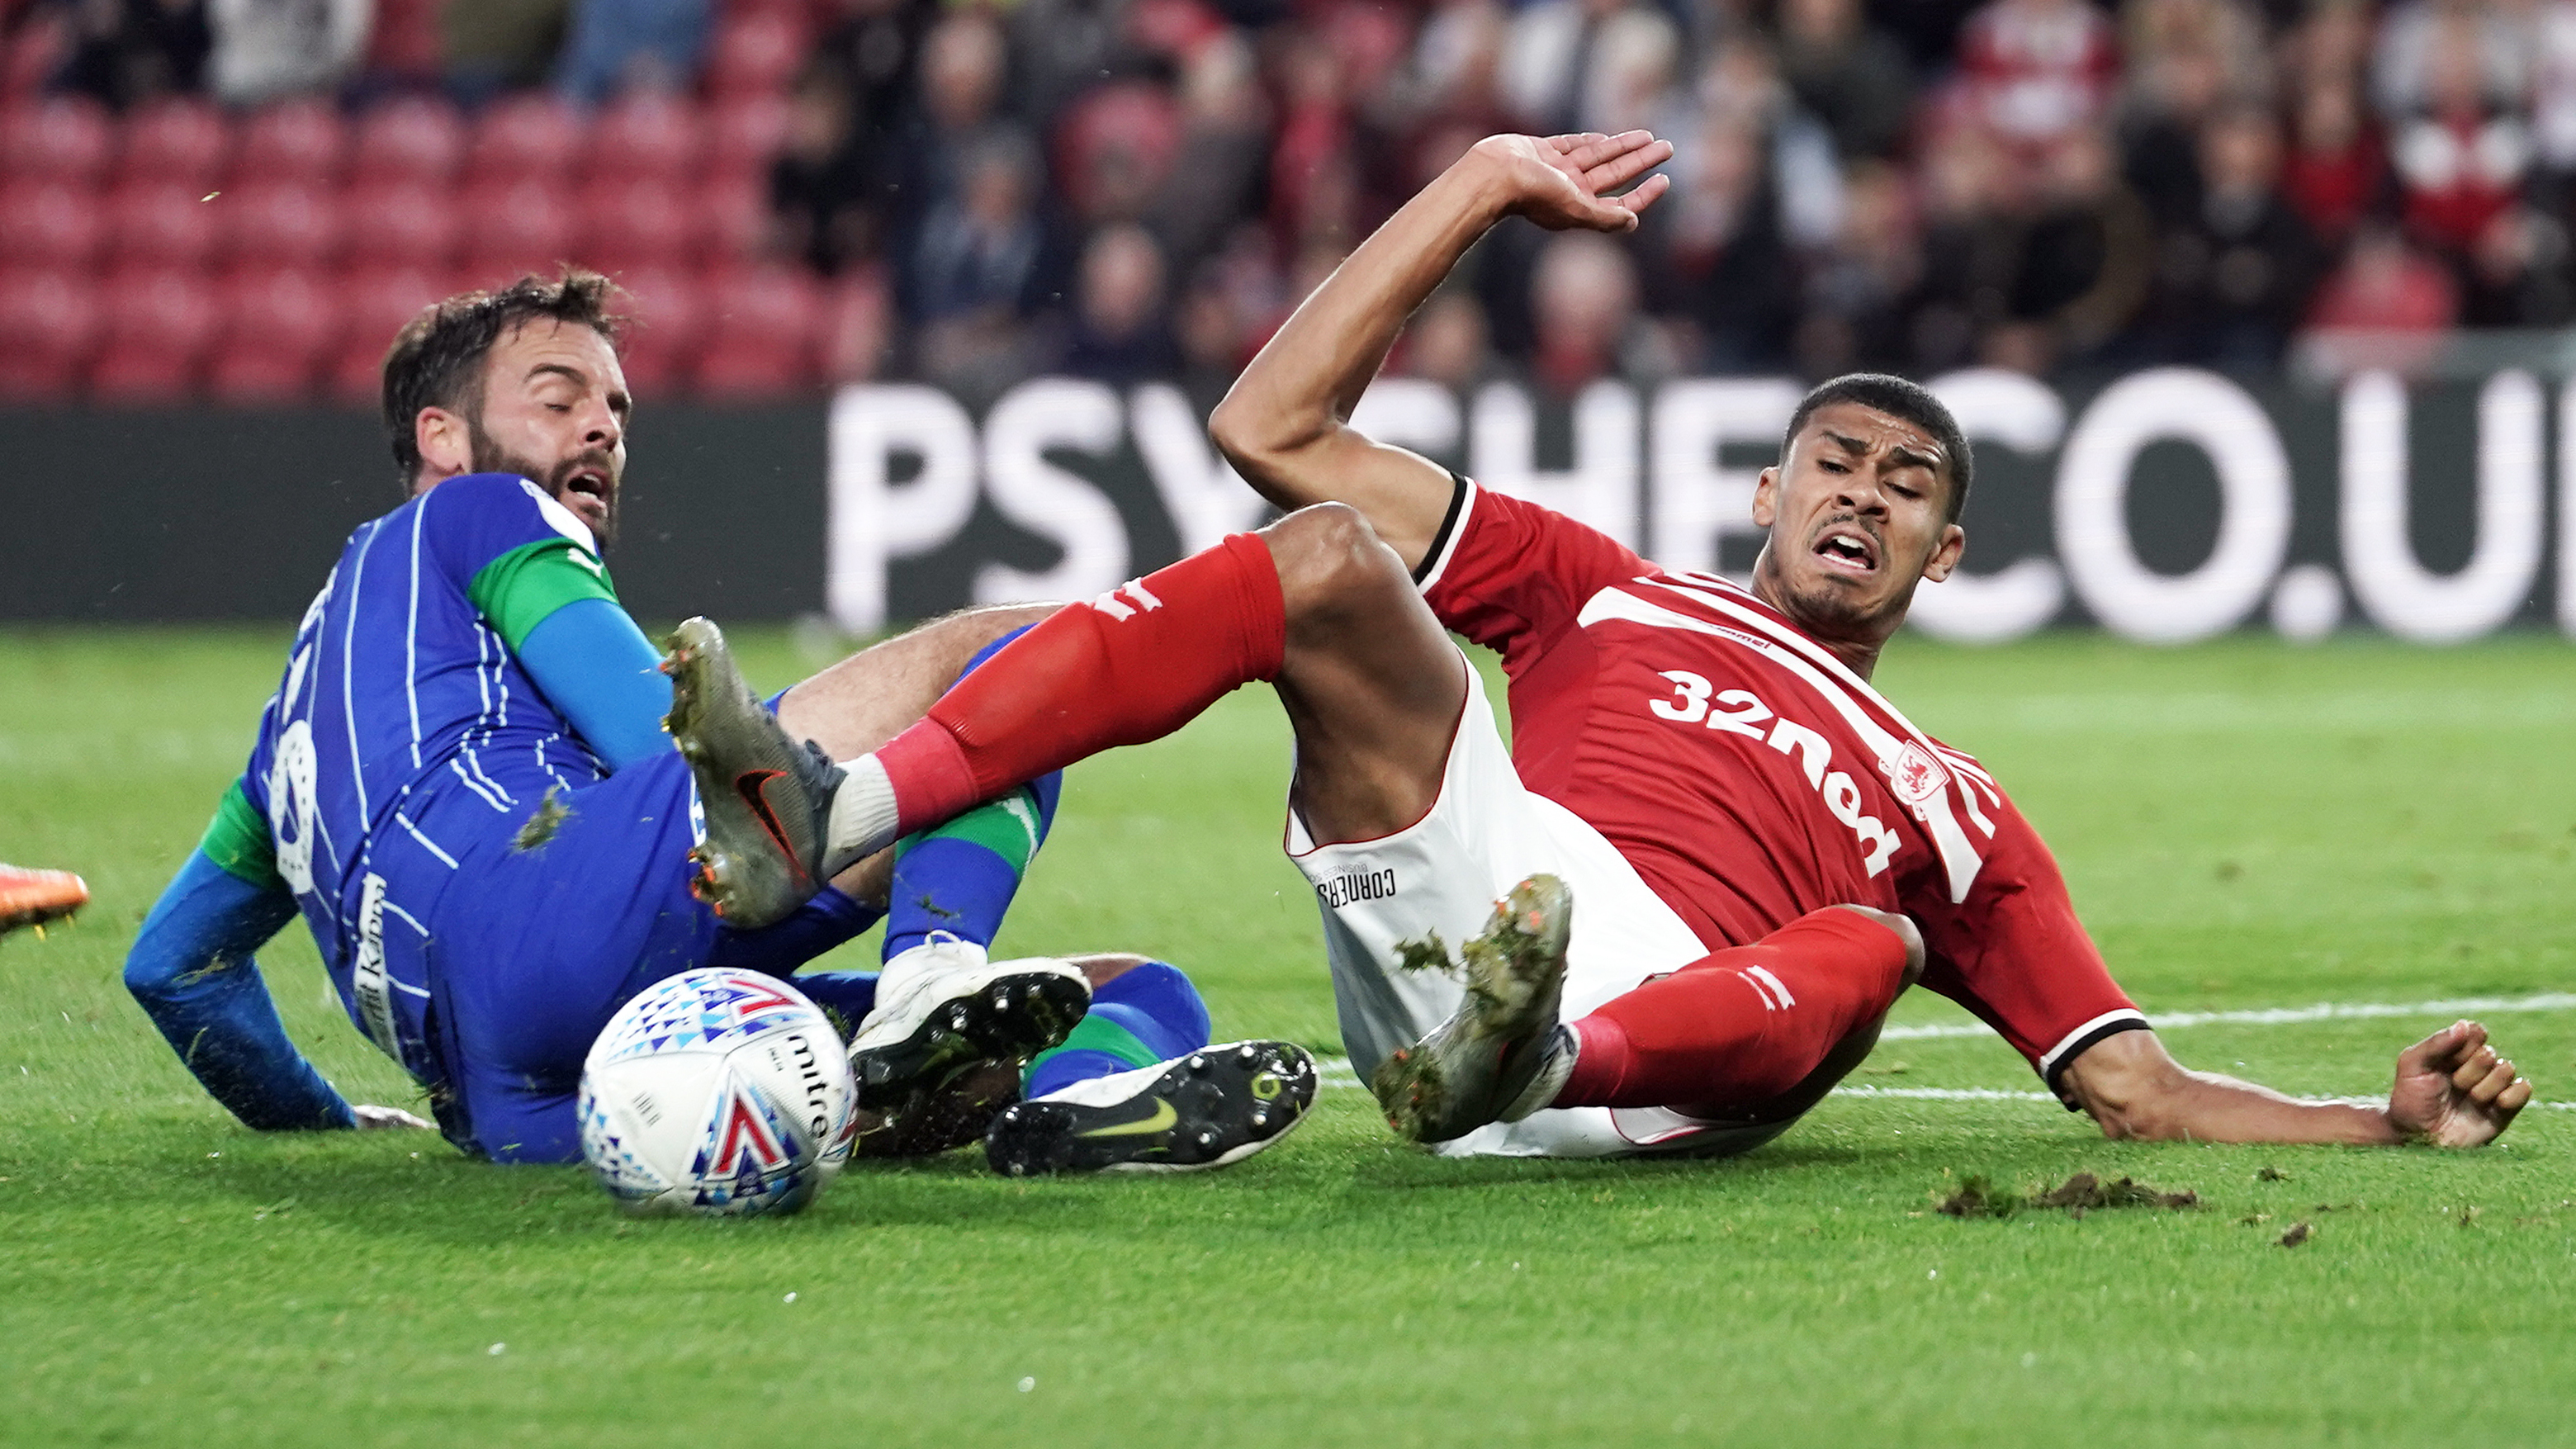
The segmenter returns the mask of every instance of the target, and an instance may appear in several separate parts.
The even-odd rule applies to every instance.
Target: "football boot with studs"
[[[1498,905],[1482,932],[1462,947],[1457,968],[1467,995],[1455,1013],[1418,1043],[1388,1056],[1372,1074],[1371,1086],[1392,1126],[1405,1137],[1423,1143],[1447,1142],[1494,1121],[1518,1121],[1547,1104],[1564,1082],[1574,1043],[1558,1022],[1572,907],[1570,889],[1556,876],[1541,874],[1524,880]],[[1446,964],[1436,937],[1427,948],[1408,951],[1408,964]]]
[[[89,891],[79,875],[56,870],[32,869],[0,864],[0,935],[20,927],[33,927],[41,937],[46,924],[70,916],[89,901]]]
[[[1087,1172],[1180,1172],[1212,1169],[1237,1162],[1269,1147],[1305,1118],[1314,1100],[1319,1078],[1313,1059],[1303,1048],[1284,1041],[1256,1040],[1214,1045],[1159,1064],[1076,1083],[1059,1091],[1004,1107],[986,1135],[987,1160],[998,1173],[1012,1177]]]
[[[745,682],[718,626],[703,618],[690,618],[668,636],[662,668],[672,679],[673,703],[665,725],[694,774],[705,818],[705,839],[691,851],[691,890],[731,926],[756,930],[790,916],[828,882],[829,809],[844,772],[817,746],[790,738]]]
[[[895,1127],[938,1107],[967,1074],[992,1063],[1016,1068],[1032,1057],[1061,1043],[1088,1010],[1091,987],[1079,970],[1053,957],[989,961],[982,946],[936,931],[929,940],[888,960],[879,981],[877,1003],[852,1039],[849,1054],[860,1108],[884,1115]]]

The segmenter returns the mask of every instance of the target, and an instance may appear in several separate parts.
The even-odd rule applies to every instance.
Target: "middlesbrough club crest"
[[[1882,763],[1882,768],[1888,775],[1893,793],[1906,804],[1919,808],[1941,793],[1947,783],[1947,771],[1933,755],[1917,743],[1908,742],[1898,754]]]

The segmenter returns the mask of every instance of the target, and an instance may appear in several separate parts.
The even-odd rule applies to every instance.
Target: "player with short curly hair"
[[[1399,1131],[1450,1152],[1572,1156],[1738,1152],[1783,1132],[1867,1053],[1894,998],[1916,980],[1994,1025],[2059,1097],[2116,1137],[2478,1145],[2505,1129],[2532,1090],[2465,1020],[2403,1051],[2386,1104],[2314,1103],[2178,1065],[2115,981],[2077,919],[2050,851],[1985,769],[1914,727],[1869,681],[1921,582],[1945,579],[1960,559],[1971,456],[1950,413],[1924,388],[1890,377],[1837,378],[1808,394],[1752,496],[1751,519],[1768,534],[1750,584],[1658,567],[1602,533],[1361,436],[1347,421],[1407,319],[1479,237],[1504,218],[1622,233],[1661,192],[1669,144],[1633,134],[1487,138],[1398,212],[1303,303],[1235,384],[1210,425],[1229,461],[1287,517],[1063,612],[1034,628],[881,749],[805,776],[786,837],[711,815],[704,888],[765,912],[793,905],[763,858],[790,840],[821,872],[1036,771],[1169,732],[1242,683],[1271,682],[1297,737],[1286,843],[1318,895],[1345,1041]],[[1450,630],[1501,651],[1514,727],[1508,750]],[[721,659],[683,659],[682,696],[721,673]],[[712,796],[731,778],[721,751],[700,763]]]

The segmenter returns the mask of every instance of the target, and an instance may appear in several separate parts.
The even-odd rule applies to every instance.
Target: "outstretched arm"
[[[430,1126],[401,1109],[348,1104],[292,1045],[251,954],[296,916],[296,904],[276,872],[268,829],[237,786],[228,791],[199,849],[184,863],[145,921],[124,965],[124,983],[199,1083],[250,1128],[272,1130]]]
[[[1489,136],[1407,203],[1310,295],[1243,373],[1210,420],[1211,436],[1254,489],[1285,511],[1334,500],[1358,508],[1411,569],[1419,567],[1448,509],[1453,485],[1444,470],[1412,453],[1373,442],[1350,428],[1347,421],[1405,323],[1474,242],[1503,217],[1518,213],[1552,230],[1628,231],[1669,182],[1651,176],[1621,197],[1608,197],[1672,155],[1671,144],[1636,130],[1616,136]]]
[[[2151,1031],[2127,1031],[2098,1041],[2066,1068],[2062,1083],[2111,1139],[2390,1145],[2417,1141],[2445,1147],[2477,1147],[2501,1134],[2532,1095],[2532,1086],[2489,1046],[2484,1026],[2464,1019],[2401,1052],[2393,1091],[2386,1106],[2298,1100],[2249,1082],[2182,1068]]]

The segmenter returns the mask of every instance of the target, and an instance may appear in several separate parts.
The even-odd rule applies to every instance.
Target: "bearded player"
[[[1917,979],[1992,1024],[2062,1100],[2116,1138],[2478,1145],[2504,1130],[2531,1090],[2466,1021],[2404,1050],[2385,1106],[2310,1103],[2175,1063],[2080,927],[2050,852],[1985,770],[1916,729],[1867,682],[1920,581],[1946,578],[1960,559],[1971,452],[1945,407],[1899,378],[1846,376],[1807,395],[1755,493],[1752,519],[1769,534],[1750,587],[1658,568],[1602,534],[1358,435],[1346,421],[1407,318],[1484,231],[1506,216],[1621,233],[1661,194],[1668,144],[1637,134],[1487,139],[1402,209],[1309,298],[1239,380],[1211,424],[1229,460],[1288,517],[1048,619],[873,754],[773,781],[762,820],[732,804],[746,759],[719,749],[699,765],[711,811],[701,887],[729,912],[757,919],[794,909],[805,883],[1022,779],[1104,748],[1161,736],[1244,682],[1272,683],[1297,737],[1286,846],[1319,894],[1345,1043],[1401,1132],[1452,1152],[1571,1155],[1739,1151],[1780,1133],[1865,1055],[1896,995]],[[747,711],[710,625],[683,626],[679,688]],[[1515,728],[1508,753],[1451,629],[1501,652]],[[1406,967],[1442,963],[1461,941],[1465,981]]]
[[[886,916],[885,972],[805,972],[796,984],[848,1024],[862,1107],[890,1121],[880,1146],[929,1150],[978,1134],[1030,1056],[1033,1103],[989,1149],[1003,1170],[1211,1165],[1256,1151],[1294,1123],[1313,1089],[1311,1062],[1284,1042],[1207,1053],[1206,1009],[1179,971],[1132,956],[990,962],[985,951],[1053,814],[1056,780],[1038,774],[929,826],[894,858],[852,863],[759,931],[733,929],[688,896],[687,865],[699,803],[662,723],[673,702],[657,653],[618,604],[599,551],[615,525],[630,409],[606,279],[573,271],[439,303],[403,329],[385,363],[385,424],[408,502],[358,529],[304,617],[244,773],[137,936],[126,983],[203,1086],[248,1125],[266,1129],[420,1125],[409,1113],[347,1104],[286,1038],[251,953],[300,913],[356,1026],[427,1088],[445,1135],[470,1153],[506,1162],[578,1159],[575,1094],[585,1053],[614,1008],[651,983],[695,966],[735,966],[783,976]],[[844,661],[771,702],[788,726],[851,754],[881,741],[1045,608],[956,615]]]

